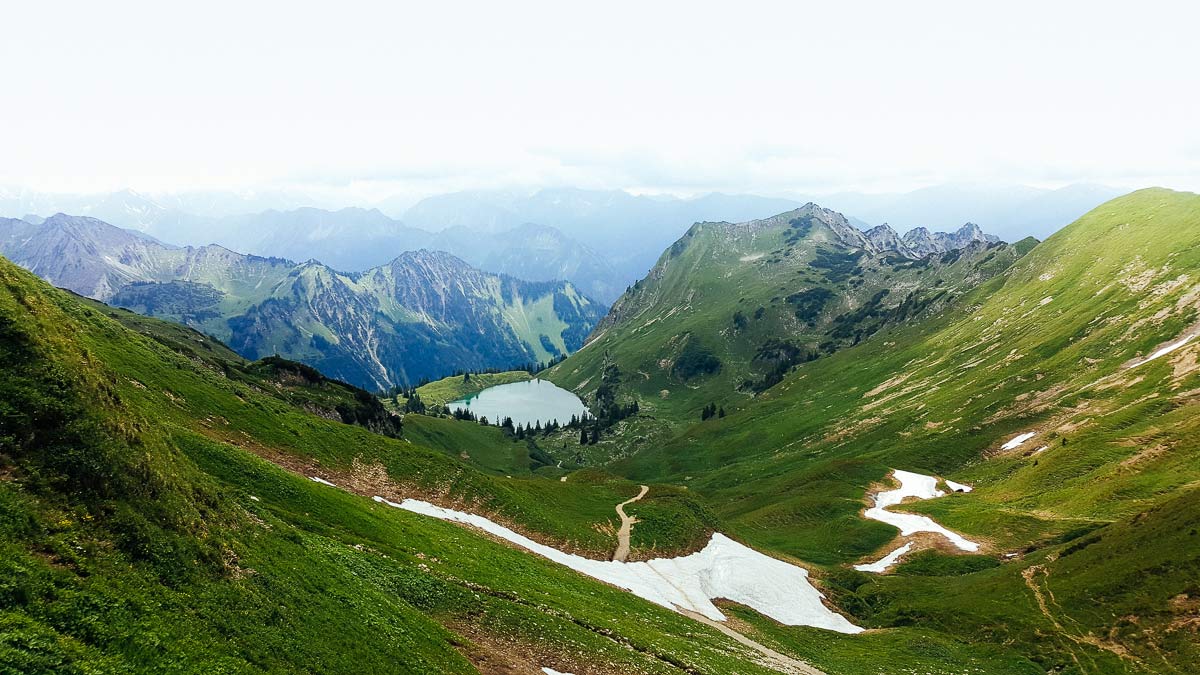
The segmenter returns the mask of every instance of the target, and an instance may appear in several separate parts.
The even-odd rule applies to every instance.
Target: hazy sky
[[[0,48],[0,183],[53,191],[97,191],[127,187],[147,191],[303,185],[373,198],[394,192],[426,193],[464,188],[559,184],[683,193],[717,190],[769,193],[908,189],[943,181],[1006,182],[1047,185],[1087,181],[1200,189],[1200,3],[1192,2],[931,2],[471,2],[8,2]]]

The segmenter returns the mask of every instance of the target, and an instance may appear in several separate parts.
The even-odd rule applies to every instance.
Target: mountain
[[[986,235],[979,226],[973,223],[967,223],[957,231],[950,233],[930,233],[928,229],[921,227],[915,228],[904,234],[902,242],[915,257],[922,257],[936,253],[943,253],[968,247],[973,244],[985,244],[999,241],[998,237]]]
[[[108,298],[123,286],[133,281],[149,279],[164,272],[164,260],[176,255],[176,250],[142,234],[115,227],[93,218],[58,214],[36,223],[26,220],[0,219],[0,253],[16,261],[53,284],[70,289],[88,297]]]
[[[76,213],[149,234],[163,241],[196,246],[218,244],[233,250],[296,260],[318,259],[339,270],[354,272],[385,264],[401,252],[426,248],[444,249],[488,271],[539,280],[566,279],[600,302],[612,303],[622,290],[645,275],[661,252],[696,222],[741,222],[797,208],[803,200],[714,193],[688,199],[659,195],[635,195],[624,191],[553,188],[530,192],[477,190],[430,196],[405,209],[401,221],[377,209],[355,208],[325,209],[316,205],[327,202],[319,196],[288,190],[237,193],[209,192],[146,195],[129,190],[97,195],[53,195],[24,190],[0,191],[0,215]],[[948,184],[901,194],[840,193],[821,198],[822,202],[843,212],[854,227],[869,231],[872,223],[889,221],[901,232],[915,228],[950,229],[970,221],[1009,240],[1045,236],[1119,192],[1111,187],[1082,184],[1051,190],[1027,187]],[[564,241],[551,243],[544,229],[526,242],[515,242],[505,236],[531,224],[557,229]],[[521,261],[520,249],[537,248],[536,260]],[[576,276],[551,276],[571,269]]]
[[[548,372],[553,380],[583,391],[615,363],[623,377],[608,377],[609,397],[640,403],[640,411],[586,450],[595,461],[634,481],[686,484],[736,534],[753,545],[825,567],[836,601],[871,626],[888,630],[917,629],[972,644],[974,655],[1002,646],[1023,655],[1001,667],[981,666],[980,673],[1187,673],[1200,665],[1197,525],[1200,521],[1200,283],[1200,196],[1149,188],[1103,203],[1041,243],[1011,247],[978,242],[961,251],[921,258],[925,273],[905,278],[893,267],[888,298],[911,287],[920,294],[945,288],[948,296],[906,320],[886,320],[877,331],[795,363],[773,384],[751,398],[723,373],[747,371],[729,336],[755,327],[748,312],[743,327],[729,316],[739,297],[759,297],[750,274],[732,272],[733,260],[757,263],[779,253],[779,223],[701,226],[638,285],[659,298],[623,297],[586,347]],[[934,476],[922,501],[898,505],[904,529],[875,519],[883,494],[912,473]],[[695,338],[721,363],[691,378],[671,377],[671,361]],[[810,278],[835,270],[812,255],[790,285],[764,272],[762,287],[782,296],[818,286]],[[815,665],[860,673],[845,642],[822,642],[831,653]],[[815,211],[808,244],[840,252],[827,218]],[[806,642],[747,614],[749,621],[795,650]],[[842,284],[872,283],[868,264],[857,261]],[[701,421],[701,409],[713,400],[724,413]],[[761,258],[747,246],[765,229]],[[637,310],[654,306],[678,308],[671,316]],[[957,277],[940,260],[967,262]],[[930,672],[963,672],[960,664],[932,668]],[[814,314],[817,329],[826,318],[840,309]],[[735,300],[709,311],[722,294]],[[946,532],[972,544],[964,550]],[[676,259],[689,273],[672,273]]]
[[[549,371],[549,378],[586,396],[594,395],[603,363],[617,364],[641,399],[642,408],[664,419],[691,421],[708,402],[734,403],[770,387],[795,365],[864,341],[887,327],[912,322],[945,310],[975,287],[1000,273],[1032,244],[1004,245],[969,225],[952,234],[921,232],[930,245],[914,252],[918,237],[901,240],[888,228],[863,233],[839,213],[810,204],[769,218],[739,223],[699,222],[665,252],[650,273],[619,298],[589,338],[586,349]]]
[[[530,223],[553,227],[602,255],[618,274],[617,288],[622,288],[644,275],[653,264],[658,252],[680,236],[692,223],[703,220],[724,219],[742,220],[770,215],[800,205],[792,200],[743,195],[711,194],[692,199],[635,195],[619,190],[606,191],[571,188],[553,188],[526,194],[503,191],[471,191],[434,196],[418,202],[404,213],[404,221],[413,227],[437,231],[459,226],[488,231],[505,231]]]
[[[919,257],[888,224],[884,224],[865,230],[866,236],[874,248],[882,252],[895,252],[910,257]]]
[[[884,251],[839,214],[810,204],[760,221],[696,224],[618,304],[590,344],[545,373],[628,412],[612,427],[520,431],[449,418],[440,410],[392,414],[391,404],[281,358],[247,362],[207,335],[60,291],[0,259],[0,666],[13,672],[654,673],[1020,675],[1184,675],[1200,668],[1200,546],[1200,265],[1200,196],[1151,188],[1104,203],[1042,242],[981,243],[917,258]],[[815,347],[783,368],[764,369],[735,360],[773,337]],[[731,313],[766,296],[760,333],[752,313]],[[746,390],[739,374],[772,374]]]
[[[448,254],[423,250],[403,253],[387,264],[358,273],[342,273],[315,261],[297,264],[284,259],[244,255],[219,246],[174,248],[94,219],[57,215],[36,226],[24,221],[0,221],[0,252],[53,283],[90,297],[187,324],[230,344],[249,359],[278,354],[316,366],[331,376],[377,390],[439,377],[461,370],[516,366],[550,359],[578,348],[603,310],[567,282],[529,282],[481,271]]]
[[[216,245],[261,256],[299,260],[318,259],[336,270],[357,272],[384,265],[405,252],[427,249],[447,251],[487,271],[535,281],[569,281],[591,298],[610,304],[631,280],[616,272],[606,258],[552,227],[526,224],[499,232],[458,226],[435,233],[411,227],[374,209],[346,208],[333,211],[308,206],[285,211],[269,210],[256,213],[203,217],[160,208],[161,218],[126,217],[129,212],[104,210],[117,216],[112,222],[123,223],[164,240],[193,246]]]
[[[401,439],[373,431],[371,420],[391,418],[374,398],[297,365],[272,359],[249,364],[188,329],[80,300],[0,258],[0,575],[3,579],[1,670],[26,675],[102,672],[141,673],[281,672],[459,674],[540,670],[625,672],[770,673],[758,655],[717,629],[464,527],[382,502],[417,497],[427,506],[468,507],[543,542],[596,556],[611,549],[615,505],[637,492],[636,484],[599,475],[567,482],[533,473],[533,445],[515,444],[499,429],[418,416],[404,421]],[[653,521],[682,523],[699,506],[682,490],[663,490]],[[504,473],[482,469],[462,457],[466,452],[525,457],[523,470],[514,460]]]

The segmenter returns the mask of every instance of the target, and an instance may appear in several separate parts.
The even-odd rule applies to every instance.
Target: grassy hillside
[[[966,292],[955,309],[800,366],[780,384],[725,418],[693,425],[675,439],[617,463],[618,470],[636,480],[671,480],[686,485],[711,505],[731,530],[756,545],[842,570],[850,563],[879,556],[896,536],[895,528],[861,517],[865,492],[893,467],[940,475],[975,485],[975,492],[906,506],[983,543],[985,553],[1004,564],[973,572],[939,553],[883,578],[838,571],[846,590],[839,600],[876,626],[923,626],[962,638],[1022,644],[1045,665],[1077,672],[1187,672],[1196,665],[1196,581],[1200,552],[1189,533],[1200,519],[1194,494],[1200,482],[1199,343],[1193,340],[1149,363],[1141,360],[1196,333],[1200,322],[1200,196],[1146,189],[1103,205],[1030,251],[1003,273]],[[1025,431],[1035,435],[1010,451],[1000,446]]]
[[[650,496],[632,505],[634,556],[692,546],[714,529],[808,568],[833,605],[870,631],[854,636],[780,625],[742,607],[724,605],[739,632],[773,649],[839,674],[1190,673],[1200,667],[1200,534],[1200,338],[1200,202],[1197,195],[1147,189],[1105,204],[1032,250],[992,248],[1010,260],[960,257],[954,297],[799,363],[781,382],[700,424],[670,404],[620,422],[608,437],[659,429],[601,470],[549,471],[530,462],[532,450],[494,428],[410,413],[398,439],[322,415],[297,397],[337,386],[225,359],[219,347],[204,348],[186,331],[116,319],[0,261],[0,663],[16,672],[537,672],[542,665],[577,673],[765,673],[745,649],[720,632],[463,529],[377,505],[368,496],[417,496],[493,517],[547,543],[599,556],[613,547],[614,505],[650,483]],[[897,544],[897,529],[863,517],[867,494],[896,467],[970,483],[975,491],[896,507],[929,516],[983,545],[969,556],[925,540],[886,575],[858,572],[852,564],[877,558]],[[631,336],[588,359],[635,366],[647,354]],[[720,370],[684,386],[698,402],[718,388]],[[826,307],[816,321],[831,336],[846,311]],[[565,362],[581,383],[591,378],[578,354]],[[313,483],[305,475],[321,475],[350,492]]]
[[[595,391],[603,366],[614,363],[621,370],[625,395],[637,397],[644,414],[669,423],[694,421],[709,402],[733,409],[779,380],[791,367],[867,340],[880,331],[949,309],[976,286],[1006,269],[1029,245],[976,244],[966,249],[919,259],[865,249],[866,240],[848,235],[841,215],[810,206],[769,219],[741,224],[699,223],[665,253],[653,270],[620,298],[584,349],[546,372],[547,378],[586,397]]]
[[[623,482],[488,478],[434,451],[311,414],[123,326],[102,312],[0,260],[0,549],[0,626],[0,667],[7,672],[471,672],[504,663],[529,673],[542,664],[580,672],[762,672],[733,641],[674,613],[448,524],[378,505],[367,498],[320,485],[274,465],[320,472],[350,487],[390,494],[438,493],[480,510],[511,509],[508,520],[536,534],[535,522],[553,522],[565,539],[583,539],[627,493]]]
[[[449,377],[425,384],[416,389],[422,401],[429,405],[444,405],[452,401],[463,399],[490,387],[533,379],[528,371],[516,370],[493,373],[478,373],[467,376],[459,375]]]

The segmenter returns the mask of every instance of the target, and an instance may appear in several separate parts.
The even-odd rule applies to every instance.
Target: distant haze
[[[341,3],[333,5],[217,0],[200,6],[118,0],[105,3],[12,3],[5,11],[3,105],[0,111],[0,185],[63,193],[99,193],[129,188],[150,194],[235,190],[263,208],[374,206],[395,217],[426,196],[467,189],[577,187],[692,196],[717,191],[799,199],[842,192],[900,193],[940,184],[1063,186],[1089,182],[1131,188],[1157,184],[1194,191],[1200,187],[1200,87],[1196,87],[1198,3],[1014,2],[991,5],[956,2],[889,3],[671,2]],[[207,208],[202,197],[183,210]]]

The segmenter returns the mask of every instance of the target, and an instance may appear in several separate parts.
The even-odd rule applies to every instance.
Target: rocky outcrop
[[[997,237],[984,233],[980,227],[973,223],[968,223],[954,233],[931,233],[927,228],[921,227],[915,228],[904,235],[903,242],[918,257],[923,257],[931,254],[963,249],[974,244],[985,244],[994,243],[1000,241]]]
[[[865,235],[878,252],[894,252],[909,257],[918,257],[914,252],[889,225],[885,223],[866,231]]]

